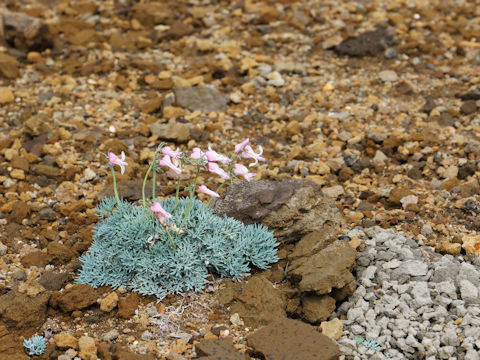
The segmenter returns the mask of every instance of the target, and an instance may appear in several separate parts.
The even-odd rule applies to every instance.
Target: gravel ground
[[[357,272],[371,277],[361,280],[352,315],[342,306],[337,315],[347,317],[342,347],[347,357],[366,346],[354,346],[355,337],[375,341],[394,356],[444,357],[473,358],[479,344],[469,340],[477,317],[472,264],[480,254],[480,76],[480,8],[476,1],[369,0],[356,2],[332,0],[231,1],[195,0],[181,1],[85,0],[7,0],[0,3],[0,297],[27,282],[55,272],[62,291],[72,286],[76,259],[89,248],[92,229],[97,220],[94,207],[113,182],[101,152],[125,152],[130,165],[118,179],[121,191],[135,199],[155,148],[161,140],[190,152],[195,145],[229,153],[235,144],[249,136],[255,147],[262,144],[267,161],[256,168],[258,180],[307,179],[321,185],[323,193],[336,201],[350,228],[365,228],[370,238],[360,254]],[[155,299],[141,297],[137,315],[128,321],[115,315],[89,310],[48,313],[60,330],[99,339],[114,328],[119,331],[118,343],[136,352],[150,352],[163,356],[172,350],[192,359],[192,343],[178,338],[150,338],[144,331],[156,332],[147,313]],[[254,329],[231,325],[229,314],[215,303],[215,290],[205,291],[179,316],[184,297],[172,297],[156,307],[160,314],[169,313],[182,332],[194,333],[196,340],[212,335],[212,330],[227,327],[239,350],[245,351],[244,336]],[[380,331],[372,296],[380,293],[422,315],[422,321],[399,318],[398,328],[388,321],[397,314],[387,306],[381,310],[390,334]],[[160,196],[171,196],[175,190],[175,176],[167,172],[158,177]],[[458,268],[458,275],[447,285],[433,280],[444,272],[436,266]],[[216,178],[203,174],[199,179],[212,189],[219,185]],[[408,284],[411,261],[415,272],[428,267]],[[449,310],[428,312],[428,306],[440,307],[443,303]],[[434,253],[437,259],[419,251],[418,244]],[[389,240],[388,258],[378,257]],[[396,241],[406,241],[402,248],[394,251]],[[99,302],[110,292],[102,288]],[[376,327],[365,326],[376,318]],[[56,249],[55,258],[45,258]],[[420,304],[430,298],[433,305]],[[201,319],[194,315],[203,308]],[[121,301],[128,295],[119,291]]]
[[[338,341],[343,355],[341,359],[380,359],[384,358],[407,359],[480,359],[480,300],[479,296],[480,282],[480,261],[477,257],[475,264],[467,263],[462,256],[455,258],[450,255],[435,253],[432,247],[422,245],[401,233],[378,228],[370,228],[364,238],[365,249],[357,258],[357,280],[359,285],[354,294],[338,308],[332,318],[344,316],[344,334]],[[358,236],[363,230],[354,230],[349,234]]]

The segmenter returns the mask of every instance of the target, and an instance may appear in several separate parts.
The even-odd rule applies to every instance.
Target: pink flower
[[[221,196],[217,193],[209,189],[204,185],[202,185],[198,187],[198,191],[202,193],[204,193],[212,197],[213,197],[217,198]]]
[[[231,178],[227,172],[220,168],[218,164],[213,162],[209,162],[207,166],[209,171],[218,175],[222,178],[226,180]]]
[[[170,218],[173,216],[172,215],[162,208],[161,204],[159,202],[155,202],[150,208],[151,211],[155,213],[157,218],[161,223],[165,225],[167,223],[166,222],[165,218]]]
[[[250,173],[249,174],[248,169],[246,166],[236,163],[234,165],[234,171],[233,169],[234,174],[238,176],[242,176],[245,180],[250,181],[251,181],[256,174],[257,173]]]
[[[209,149],[206,153],[205,151],[205,155],[209,162],[210,161],[218,161],[222,163],[227,164],[230,162],[230,158],[227,157],[227,156],[219,154],[209,148]]]
[[[191,158],[196,159],[200,159],[205,160],[205,154],[200,148],[196,147],[194,148],[193,149],[192,154],[190,156]]]
[[[244,149],[245,147],[249,142],[249,138],[247,138],[247,139],[236,145],[235,148],[234,152],[237,153],[238,153]]]
[[[120,158],[112,152],[109,152],[108,155],[109,164],[112,166],[116,165],[120,166],[121,170],[121,174],[124,174],[125,168],[128,164],[128,163],[124,161],[125,159],[125,154],[122,150],[121,154],[121,158]]]
[[[159,162],[160,165],[169,167],[169,168],[179,175],[181,174],[181,169],[176,166],[173,164],[169,155],[164,155],[164,157]]]
[[[246,145],[242,154],[241,154],[243,158],[251,158],[255,160],[255,162],[249,164],[249,167],[257,164],[259,160],[260,161],[266,161],[265,158],[264,158],[260,156],[263,152],[263,150],[261,146],[259,146],[259,152],[257,153],[255,153],[250,145]]]
[[[172,150],[169,146],[165,146],[167,147],[162,148],[161,153],[162,151],[162,154],[170,156],[172,158],[177,158],[181,155],[181,151],[178,151],[178,147],[176,151]]]

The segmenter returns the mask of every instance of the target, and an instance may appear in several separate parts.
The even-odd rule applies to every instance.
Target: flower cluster
[[[259,151],[255,152],[249,143],[248,138],[235,146],[233,154],[229,157],[218,153],[209,147],[207,151],[202,151],[199,147],[195,147],[189,155],[183,152],[178,149],[174,150],[168,146],[160,145],[155,153],[153,161],[150,166],[145,177],[142,192],[143,204],[145,208],[147,204],[145,197],[145,184],[150,172],[153,170],[153,176],[152,203],[150,209],[164,228],[168,235],[173,246],[174,242],[169,230],[174,229],[181,231],[183,223],[178,226],[175,224],[168,224],[167,219],[172,219],[172,214],[164,210],[159,202],[155,198],[155,190],[157,166],[167,168],[174,172],[178,177],[177,181],[176,196],[174,211],[176,211],[181,182],[181,176],[185,165],[193,165],[196,169],[196,175],[192,185],[183,187],[189,191],[190,205],[193,200],[195,192],[209,195],[211,198],[207,205],[209,204],[212,199],[220,197],[219,192],[228,182],[240,177],[247,181],[251,181],[257,173],[250,172],[246,166],[236,162],[240,158],[254,160],[249,165],[249,167],[256,165],[260,161],[264,162],[265,158],[261,156],[264,150],[259,145]],[[114,166],[120,166],[121,172],[123,174],[127,165],[123,151],[120,158],[112,152],[109,152],[107,156],[109,164],[111,168],[116,202],[120,204],[120,199],[118,195],[114,170]],[[210,189],[204,185],[197,185],[198,177],[199,173],[202,169],[219,176],[224,181],[215,191]],[[191,207],[189,205],[183,219],[186,219]]]

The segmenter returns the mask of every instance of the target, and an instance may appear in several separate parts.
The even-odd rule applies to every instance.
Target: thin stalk
[[[172,237],[170,233],[166,227],[165,225],[164,228],[168,236],[173,248],[174,248],[175,250],[176,246]]]
[[[155,196],[156,180],[156,173],[157,169],[156,162],[156,154],[154,155],[153,164],[154,164],[153,168],[152,185],[152,202],[156,201],[155,200]]]
[[[192,205],[193,203],[193,199],[195,191],[199,173],[200,169],[200,167],[201,166],[197,165],[197,169],[195,178],[193,183],[190,189],[189,204],[188,202],[187,208],[181,223],[179,229],[182,229],[183,225],[191,210]]]
[[[114,170],[113,166],[110,166],[112,174],[112,176],[114,192],[116,200],[118,206],[120,205],[120,201],[117,189],[116,179]]]
[[[149,167],[144,178],[143,184],[142,187],[142,200],[144,208],[148,207],[147,206],[145,195],[145,188],[148,177],[148,176],[154,165],[154,162],[153,160]],[[154,155],[154,160],[155,160],[156,155],[155,157]]]
[[[176,194],[175,199],[175,203],[173,213],[174,215],[176,212],[177,207],[179,198],[179,193],[181,177],[180,174],[177,179]],[[182,171],[183,169],[184,160],[182,158],[180,168]]]

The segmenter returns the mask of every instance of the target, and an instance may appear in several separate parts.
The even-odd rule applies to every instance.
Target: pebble
[[[384,82],[394,82],[398,80],[398,76],[397,76],[396,72],[395,72],[391,70],[384,70],[378,73],[378,78]]]
[[[0,87],[0,104],[5,104],[10,103],[14,101],[14,96],[10,88],[8,87]]]

